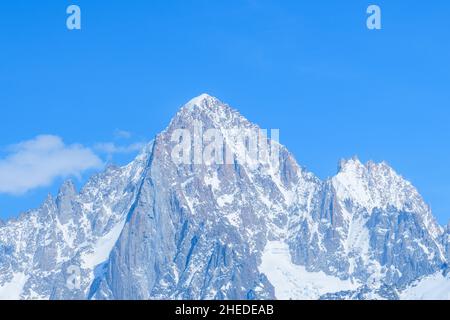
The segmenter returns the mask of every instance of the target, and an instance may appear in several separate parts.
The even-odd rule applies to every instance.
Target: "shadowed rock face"
[[[288,244],[293,264],[305,266],[308,272],[320,272],[359,284],[358,291],[330,292],[324,298],[368,298],[375,296],[398,297],[397,292],[413,281],[441,270],[449,258],[449,233],[436,223],[429,209],[413,186],[386,164],[362,163],[357,158],[341,161],[338,174],[323,182],[300,166],[286,149],[280,145],[280,165],[276,168],[266,165],[250,166],[237,155],[232,164],[217,165],[191,164],[176,165],[170,156],[174,145],[171,139],[175,129],[187,129],[192,132],[199,122],[205,129],[218,128],[225,138],[225,147],[235,148],[226,130],[259,128],[224,103],[208,95],[202,95],[183,106],[165,130],[149,143],[133,162],[123,168],[111,167],[92,178],[79,193],[69,181],[63,185],[56,199],[49,198],[42,206],[0,226],[0,297],[18,298],[59,299],[266,299],[276,297],[276,288],[269,275],[259,271],[267,241],[280,241]],[[74,267],[79,281],[72,285]]]
[[[441,242],[444,249],[445,250],[447,267],[450,267],[450,222],[445,228],[445,230],[441,238]]]

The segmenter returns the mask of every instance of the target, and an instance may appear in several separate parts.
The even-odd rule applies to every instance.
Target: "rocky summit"
[[[213,97],[205,94],[190,101],[179,110],[166,129],[147,144],[134,161],[123,167],[108,166],[105,171],[93,176],[80,191],[69,181],[63,184],[55,197],[49,196],[40,208],[24,213],[18,218],[0,224],[0,298],[5,299],[450,299],[450,281],[448,265],[450,259],[450,228],[441,226],[435,220],[430,209],[414,186],[385,163],[362,163],[356,158],[341,161],[336,176],[323,181],[299,165],[287,149],[279,144],[279,164],[255,165],[243,160],[238,151],[231,164],[178,164],[173,161],[173,133],[178,129],[195,131],[195,125],[216,129],[223,134],[224,148],[237,149],[229,132],[234,129],[260,129],[232,108]]]

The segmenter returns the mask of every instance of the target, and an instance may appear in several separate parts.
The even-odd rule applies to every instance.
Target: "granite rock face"
[[[400,292],[414,282],[444,271],[450,258],[449,231],[437,224],[429,208],[415,188],[385,163],[362,163],[356,158],[341,161],[337,175],[323,182],[298,164],[287,149],[275,142],[267,141],[273,150],[279,150],[279,166],[270,162],[254,163],[248,161],[232,135],[233,130],[260,130],[235,110],[211,96],[201,95],[183,106],[166,129],[147,145],[133,162],[123,167],[109,167],[102,173],[95,176],[78,192],[70,181],[64,184],[56,198],[49,197],[40,208],[26,213],[17,219],[0,224],[0,297],[15,299],[270,299],[280,297],[280,281],[287,276],[294,285],[287,296],[294,299],[311,298],[342,299],[401,298]],[[222,164],[191,163],[179,164],[173,160],[174,134],[179,128],[196,135],[216,128],[224,139],[223,150],[232,150],[232,161]],[[269,257],[265,246],[274,242],[286,244],[287,250],[271,252],[287,258],[292,272],[278,272],[287,266],[278,266],[275,259],[266,269],[261,267]],[[353,289],[341,290],[323,285],[318,289],[315,284],[322,278],[349,284]],[[316,276],[308,287],[302,286],[310,275]]]

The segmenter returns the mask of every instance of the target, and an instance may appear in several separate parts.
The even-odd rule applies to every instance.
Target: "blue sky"
[[[280,139],[295,155],[299,162],[322,178],[335,174],[339,158],[357,155],[363,160],[385,160],[417,187],[442,224],[450,220],[450,132],[448,123],[450,116],[450,25],[448,21],[450,2],[435,0],[432,4],[416,1],[305,1],[233,0],[151,1],[17,0],[0,3],[0,162],[10,161],[13,153],[27,152],[42,141],[51,143],[56,154],[71,152],[89,157],[90,171],[68,162],[66,173],[84,172],[75,179],[79,185],[103,163],[110,161],[122,164],[131,159],[140,143],[149,140],[166,126],[180,105],[203,92],[216,96],[240,110],[243,115],[265,128],[280,128]],[[49,192],[56,193],[62,178],[49,173],[52,178],[40,187],[30,188],[24,193],[0,192],[0,218],[14,217],[22,210],[38,206]],[[82,31],[69,31],[66,27],[66,9],[69,4],[78,4],[82,11]],[[366,27],[366,9],[369,4],[378,4],[382,11],[382,31],[369,31]]]

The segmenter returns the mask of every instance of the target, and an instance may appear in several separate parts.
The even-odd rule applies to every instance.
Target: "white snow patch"
[[[194,106],[198,106],[198,107],[202,106],[205,102],[205,101],[212,100],[216,100],[216,99],[209,95],[205,93],[202,94],[190,100],[185,106],[185,107],[189,108],[193,108]]]
[[[92,251],[86,254],[82,258],[82,264],[83,268],[92,269],[96,266],[104,262],[108,259],[110,253],[118,239],[125,224],[126,220],[125,218],[120,222],[119,222],[104,236],[98,239],[94,245]]]
[[[218,178],[217,172],[212,172],[214,173],[210,176],[206,175],[204,178],[206,185],[211,186],[212,190],[218,190],[220,187],[220,181]]]
[[[344,245],[345,252],[348,254],[351,253],[355,256],[359,256],[366,265],[370,259],[370,242],[369,231],[365,225],[367,220],[359,216],[356,217],[350,218],[349,225],[348,235]],[[342,211],[347,212],[345,209]]]
[[[403,300],[450,300],[450,274],[446,277],[441,273],[437,273],[416,281],[403,291],[400,294],[400,298]]]
[[[338,292],[344,290],[354,290],[359,286],[348,280],[342,280],[333,276],[327,275],[323,272],[308,272],[305,267],[293,264],[288,245],[281,241],[269,241],[266,246],[262,258],[262,262],[259,268],[260,272],[265,274],[275,289],[275,295],[277,299],[286,300],[313,300],[318,299],[322,294]]]
[[[0,286],[0,300],[17,300],[21,299],[21,295],[25,284],[28,279],[28,275],[27,277],[24,273],[15,273],[13,276],[12,280],[8,283],[7,283],[2,286]]]
[[[221,196],[217,199],[218,206],[222,207],[233,203],[234,199],[234,195],[226,194]]]
[[[233,213],[226,215],[226,217],[231,225],[238,228],[242,224],[240,216],[238,212],[233,212]]]

